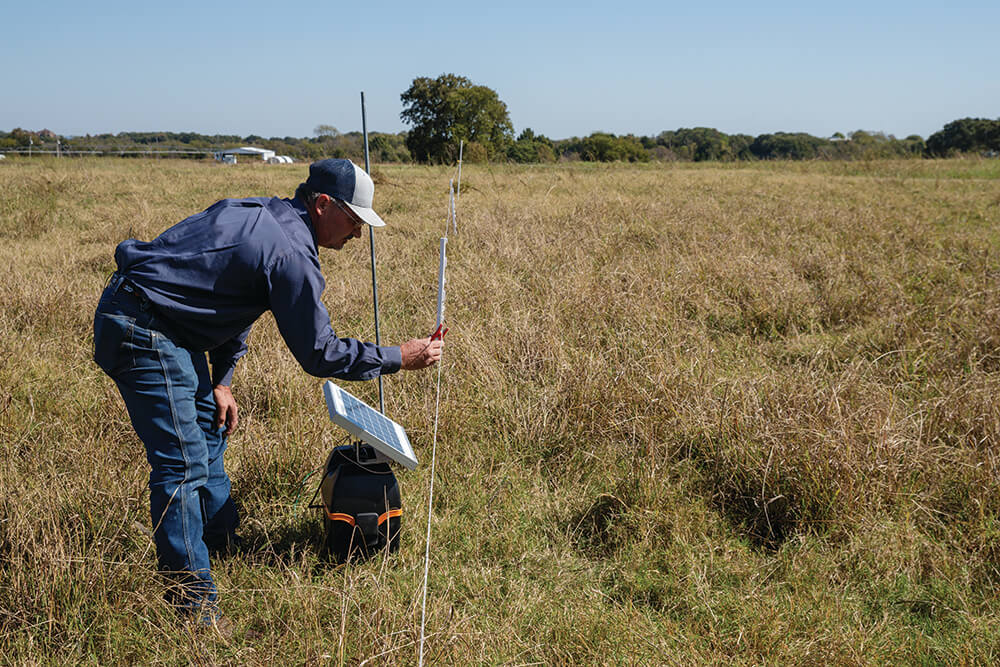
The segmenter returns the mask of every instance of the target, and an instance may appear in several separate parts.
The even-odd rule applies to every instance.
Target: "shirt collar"
[[[297,197],[293,197],[293,199],[287,200],[306,225],[310,232],[315,246],[317,241],[316,234],[311,218],[303,202]]]

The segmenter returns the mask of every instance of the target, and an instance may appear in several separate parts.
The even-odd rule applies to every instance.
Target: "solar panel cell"
[[[384,455],[410,469],[414,469],[418,463],[403,427],[328,380],[324,385],[324,392],[331,420],[349,432],[353,436],[367,442]]]

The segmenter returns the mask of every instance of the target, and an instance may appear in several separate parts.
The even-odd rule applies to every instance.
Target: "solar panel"
[[[417,460],[403,427],[328,380],[324,385],[324,393],[331,420],[355,437],[369,444],[385,456],[411,470],[417,466]]]

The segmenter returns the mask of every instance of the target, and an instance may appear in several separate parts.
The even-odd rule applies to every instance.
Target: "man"
[[[381,226],[385,224],[371,208],[374,186],[368,175],[348,160],[327,159],[311,164],[308,180],[299,186],[294,199],[262,198],[223,200],[175,225],[149,243],[126,239],[114,251],[118,268],[101,296],[94,322],[95,362],[116,382],[136,431],[145,446],[151,470],[149,483],[152,524],[160,569],[179,581],[170,594],[173,601],[204,623],[215,620],[216,589],[210,573],[209,553],[233,543],[238,519],[223,461],[227,438],[238,425],[238,408],[229,387],[238,361],[247,351],[246,341],[253,322],[268,309],[273,313],[283,339],[305,371],[319,377],[366,380],[388,373],[425,368],[441,359],[443,342],[427,338],[411,340],[396,348],[336,337],[320,297],[325,285],[318,258],[318,246],[338,250],[360,234],[364,225]]]

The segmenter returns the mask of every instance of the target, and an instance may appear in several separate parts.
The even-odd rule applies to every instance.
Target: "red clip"
[[[437,330],[431,335],[430,339],[431,341],[438,340],[442,340],[449,330],[446,328],[442,331],[443,324],[438,326]]]

